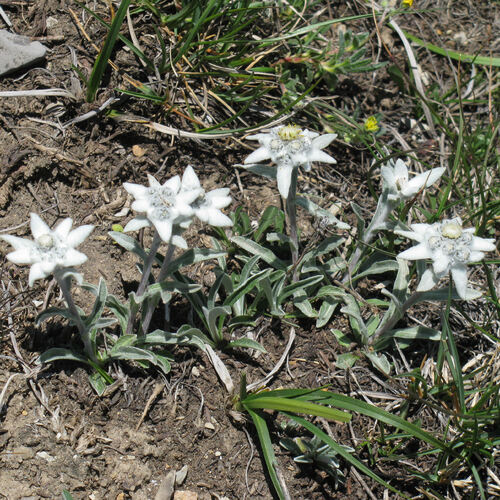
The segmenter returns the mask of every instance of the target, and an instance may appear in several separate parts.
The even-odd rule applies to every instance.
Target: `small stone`
[[[27,37],[11,33],[5,30],[0,30],[0,75],[6,74],[36,63],[44,57],[47,49],[40,42],[33,42]]]
[[[174,500],[198,500],[198,496],[196,492],[194,492],[186,490],[179,490],[174,493]]]
[[[215,451],[215,454],[214,452],[215,457],[219,457],[221,456],[221,452],[219,451]]]
[[[200,372],[198,368],[196,367],[197,366],[193,367],[191,372],[194,377],[198,377],[200,376]]]
[[[215,426],[210,422],[208,422],[204,424],[204,427],[211,430],[215,430]]]
[[[184,465],[180,470],[175,473],[175,484],[178,486],[182,485],[186,478],[187,477],[188,467],[187,465]]]
[[[145,155],[145,151],[141,146],[137,145],[133,145],[132,150],[133,155],[139,158]]]
[[[45,460],[50,463],[51,462],[55,461],[55,458],[50,455],[46,452],[44,451],[40,451],[42,452],[37,452],[36,455],[39,458],[41,458]]]

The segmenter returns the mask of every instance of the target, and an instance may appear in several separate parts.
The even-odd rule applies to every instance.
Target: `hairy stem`
[[[96,363],[98,362],[94,348],[91,341],[89,331],[83,322],[72,297],[70,288],[71,278],[64,278],[58,271],[54,272],[54,276],[59,286],[76,325],[78,329],[81,339],[84,345],[84,349],[85,353],[90,359]]]
[[[167,276],[168,271],[168,267],[172,259],[175,250],[175,246],[170,242],[165,256],[156,282],[161,283]],[[142,331],[144,335],[147,333],[154,311],[158,302],[157,300],[147,300],[147,308],[142,325]],[[168,308],[169,304],[165,304],[165,307]]]
[[[153,239],[151,246],[150,251],[146,260],[143,267],[143,271],[140,283],[135,295],[139,297],[143,295],[149,281],[149,278],[155,258],[156,254],[161,242],[161,239],[156,229],[155,228]],[[132,334],[133,327],[135,322],[135,315],[132,313],[127,324],[126,335]]]
[[[298,260],[299,253],[298,252],[299,247],[298,242],[297,222],[296,211],[296,201],[297,179],[298,172],[297,168],[293,168],[291,176],[291,182],[287,200],[286,201],[286,209],[289,233],[291,244],[292,263],[294,267]]]

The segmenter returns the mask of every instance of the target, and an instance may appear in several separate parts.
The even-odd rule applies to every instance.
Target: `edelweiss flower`
[[[94,226],[86,225],[71,230],[73,222],[71,218],[67,218],[60,222],[55,229],[51,230],[45,222],[36,213],[31,213],[31,231],[35,241],[10,235],[1,235],[0,238],[6,241],[15,248],[15,251],[8,254],[7,259],[16,264],[23,265],[31,265],[29,277],[30,288],[36,280],[45,278],[55,271],[83,264],[87,259],[86,255],[74,249],[88,237]]]
[[[432,169],[415,176],[410,180],[407,166],[400,158],[394,163],[391,159],[387,165],[381,167],[381,173],[384,183],[384,188],[389,191],[388,199],[392,201],[402,201],[411,198],[424,188],[431,187],[443,174],[446,168],[442,167]]]
[[[474,228],[463,229],[461,218],[457,218],[432,224],[411,224],[412,231],[396,231],[396,233],[417,241],[419,244],[399,254],[399,258],[410,260],[432,259],[432,267],[425,271],[416,291],[426,291],[434,287],[440,279],[451,272],[452,277],[458,294],[462,299],[466,299],[467,291],[467,264],[484,259],[484,252],[495,250],[494,240],[473,236]]]
[[[293,169],[303,165],[307,172],[311,167],[311,162],[316,161],[328,163],[336,163],[335,159],[321,150],[326,147],[336,138],[336,134],[326,134],[321,136],[317,133],[292,125],[273,127],[268,133],[260,133],[247,137],[251,140],[258,140],[261,146],[247,157],[244,164],[255,163],[270,159],[278,166],[277,173],[277,180],[279,192],[284,199],[288,197]]]
[[[202,221],[214,226],[232,226],[233,224],[230,218],[223,214],[220,209],[227,207],[231,202],[231,198],[229,195],[229,188],[223,188],[215,189],[207,193],[201,186],[200,182],[193,168],[189,165],[183,174],[181,192],[195,191],[199,193],[197,198],[191,203],[195,216]]]
[[[188,226],[194,214],[194,210],[190,205],[196,200],[202,191],[201,189],[185,191],[181,191],[181,180],[179,176],[172,177],[162,185],[152,176],[148,174],[149,187],[131,183],[124,183],[124,188],[136,198],[130,207],[141,214],[127,224],[124,229],[125,232],[136,230],[153,225],[163,241],[185,248],[186,244],[182,237],[173,233],[173,226],[178,225]]]

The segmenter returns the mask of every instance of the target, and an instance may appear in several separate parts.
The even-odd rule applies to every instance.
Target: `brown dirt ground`
[[[3,260],[0,275],[4,290],[0,330],[0,388],[12,377],[0,416],[0,496],[9,500],[59,498],[63,489],[70,490],[75,499],[152,500],[168,472],[188,466],[187,479],[177,488],[196,492],[199,499],[272,499],[253,427],[234,420],[229,411],[232,407],[208,360],[198,352],[177,349],[171,374],[167,378],[126,365],[113,367],[119,380],[99,399],[89,386],[86,372],[74,364],[57,363],[28,378],[14,354],[9,333],[15,335],[27,370],[36,369],[34,359],[46,348],[68,340],[69,330],[57,322],[36,331],[32,322],[45,298],[53,305],[60,299],[39,281],[32,290],[27,288],[27,272]],[[202,141],[164,136],[133,123],[118,122],[101,115],[59,132],[58,119],[47,115],[47,105],[60,101],[66,106],[62,122],[93,109],[79,93],[76,103],[57,98],[3,98],[0,116],[0,227],[21,236],[29,234],[26,222],[31,211],[41,212],[50,225],[70,215],[77,225],[88,222],[97,226],[84,249],[90,260],[82,268],[86,280],[95,284],[102,275],[113,293],[123,293],[123,287],[137,280],[133,258],[112,245],[106,233],[114,223],[127,221],[113,215],[130,202],[121,186],[124,181],[143,182],[147,171],[165,179],[181,171],[189,164],[197,167],[206,186],[230,186],[235,206],[243,205],[256,217],[268,203],[279,204],[275,189],[246,172],[239,173],[239,180],[232,165],[241,162],[247,152],[237,140]],[[70,78],[71,56],[69,45],[77,51],[79,64],[89,71],[96,55],[68,13],[68,5],[81,17],[81,8],[75,3],[53,0],[2,2],[17,32],[41,38],[50,49],[44,67],[0,79],[0,90],[17,90],[77,85]],[[347,331],[348,325],[340,317],[319,332],[306,321],[300,323],[287,368],[281,372],[274,386],[316,386],[332,383],[332,390],[353,395],[358,391],[389,392],[398,400],[404,390],[394,381],[382,381],[363,363],[347,373],[335,367],[336,356],[343,350],[330,332],[331,326]],[[487,46],[497,52],[498,40],[485,38],[499,26],[499,9],[488,2],[455,2],[452,10],[446,2],[434,2],[440,18],[429,14],[405,18],[406,27],[417,33],[425,32],[432,41],[440,34],[452,49],[463,43],[470,54]],[[367,151],[338,141],[329,151],[340,160],[335,171],[319,166],[302,178],[302,189],[320,194],[326,202],[341,201],[348,222],[353,220],[347,203],[354,200],[369,212],[373,205],[365,182],[371,159]],[[382,109],[386,121],[399,130],[403,118],[412,116],[412,103],[404,99],[383,69],[375,76],[340,81],[334,103],[347,114],[359,110],[364,117]],[[367,478],[361,478],[344,463],[340,465],[348,480],[339,490],[321,473],[299,468],[279,446],[275,446],[280,464],[293,499],[349,499],[394,498]],[[236,381],[240,372],[246,371],[250,381],[260,378],[280,356],[289,334],[288,324],[262,320],[261,339],[269,353],[254,359],[244,355],[222,356]],[[330,423],[330,430],[340,443],[353,446],[373,441],[378,430],[374,423],[356,416],[349,427]],[[372,464],[376,472],[410,495],[418,495],[419,480],[402,478],[400,464],[382,463]],[[436,144],[406,135],[426,161],[436,159]],[[451,77],[428,56],[422,63],[448,86]],[[208,236],[198,227],[192,227],[188,237],[198,246],[210,245]],[[405,59],[399,40],[387,38],[393,56],[402,63]],[[155,109],[128,101],[128,111],[146,116]],[[104,33],[94,22],[84,25],[93,40],[102,40]],[[141,417],[156,384],[164,384],[139,427]],[[416,310],[413,315],[435,322],[439,312]],[[432,347],[419,346],[407,358],[422,357],[427,349],[432,356]],[[110,96],[116,82],[100,92],[98,105]],[[426,422],[426,412],[416,409],[413,418],[420,417],[430,429],[436,422]],[[122,50],[115,57],[122,65],[132,57]],[[331,2],[337,13],[346,13],[344,2]],[[358,456],[368,458],[363,445]],[[466,37],[453,37],[462,31]],[[0,245],[3,254],[8,245]]]

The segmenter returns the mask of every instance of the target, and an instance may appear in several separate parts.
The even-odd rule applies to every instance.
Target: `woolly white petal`
[[[70,218],[65,218],[65,219],[61,221],[53,231],[53,232],[61,241],[65,242],[69,234],[70,234],[71,228],[73,224],[73,220]]]
[[[168,220],[152,220],[151,222],[153,223],[160,237],[164,242],[169,243],[172,235],[172,222]]]
[[[48,225],[35,213],[31,213],[31,221],[30,225],[32,234],[35,240],[36,239],[43,235],[48,234],[52,232]]]
[[[181,236],[173,234],[171,237],[171,244],[172,244],[177,247],[184,249],[187,249],[188,247],[186,241]]]
[[[264,138],[269,136],[269,134],[263,133],[257,133],[259,134],[250,135],[252,136],[247,136],[246,139],[252,140],[256,140],[258,141]]]
[[[184,172],[182,179],[182,185],[183,189],[200,189],[200,182],[192,166],[188,166]]]
[[[244,164],[254,163],[258,163],[264,160],[271,158],[271,154],[268,148],[264,147],[261,147],[254,151],[244,160]]]
[[[169,189],[175,193],[178,193],[181,187],[181,181],[180,177],[177,175],[167,180],[163,185],[163,187],[165,187]]]
[[[122,232],[136,231],[145,227],[147,227],[151,226],[151,223],[147,217],[143,216],[138,216],[128,222]]]
[[[496,249],[495,244],[495,240],[493,239],[487,239],[475,236],[472,240],[470,248],[473,251],[493,251]]]
[[[93,231],[94,227],[93,225],[84,225],[77,228],[70,232],[66,239],[65,243],[70,247],[74,248],[81,244],[90,234]]]
[[[404,251],[397,255],[397,258],[400,258],[408,260],[418,260],[431,258],[433,256],[433,252],[430,250],[426,244],[421,243],[408,249]]]
[[[277,179],[278,189],[282,197],[286,199],[288,198],[291,182],[291,178],[293,170],[293,167],[289,165],[278,165],[277,172]]]
[[[124,189],[135,198],[137,199],[146,197],[148,192],[148,187],[142,185],[125,182],[123,185]]]
[[[452,267],[451,272],[454,284],[457,292],[460,297],[464,300],[466,300],[467,294],[467,284],[468,280],[467,275],[467,270],[466,266],[460,265],[456,265]]]
[[[136,199],[131,205],[132,210],[136,211],[137,212],[143,213],[147,212],[150,208],[151,205],[149,200],[147,199]]]
[[[9,243],[9,244],[17,250],[20,250],[25,248],[30,249],[36,244],[31,240],[11,235],[0,235],[0,239],[2,239]]]
[[[469,262],[477,262],[482,260],[485,256],[486,255],[482,252],[476,251],[472,251],[469,256],[468,261]]]
[[[405,183],[408,179],[408,169],[404,161],[400,159],[397,159],[394,165],[394,174],[396,178],[400,179],[404,179]]]
[[[221,209],[226,207],[231,204],[232,200],[230,196],[228,196],[229,190],[228,188],[219,188],[221,189],[216,189],[209,192],[205,196],[207,203],[211,206],[215,208]]]
[[[147,176],[150,187],[156,188],[160,188],[161,186],[160,182],[154,177],[152,175],[148,174],[147,175]]]
[[[440,252],[433,256],[433,269],[436,274],[441,274],[447,271],[450,265],[450,260],[448,256]]]
[[[416,290],[419,292],[427,291],[433,288],[439,281],[439,277],[433,272],[432,268],[428,268],[423,274],[420,282]]]
[[[332,164],[336,164],[337,162],[333,157],[322,151],[317,149],[312,149],[310,153],[308,155],[308,160],[312,162],[322,162]]]
[[[416,224],[411,224],[411,228],[418,236],[422,236],[425,235],[432,226],[432,225],[424,223],[414,223]],[[412,238],[415,239],[417,238]]]
[[[70,247],[66,252],[62,263],[62,267],[73,267],[78,266],[82,264],[87,261],[87,256],[81,252],[78,251]]]
[[[328,146],[337,136],[337,134],[333,134],[331,133],[329,134],[325,134],[318,137],[314,138],[312,142],[313,148],[322,149]]]
[[[33,264],[30,269],[29,278],[28,282],[30,287],[32,287],[35,281],[41,279],[45,278],[51,273],[46,273],[42,268],[42,266],[40,262]]]
[[[381,175],[386,184],[388,188],[390,188],[394,189],[396,184],[396,178],[394,173],[394,169],[386,165],[385,165],[381,167]]]
[[[189,205],[195,201],[203,192],[203,188],[197,188],[199,189],[194,189],[186,191],[181,191],[178,196],[177,194],[176,200],[176,204],[180,204]]]
[[[410,197],[416,194],[425,187],[429,187],[437,181],[441,177],[445,170],[444,166],[417,175],[412,178],[405,186],[403,190],[403,194],[408,197]]]
[[[229,227],[233,225],[232,220],[217,209],[215,208],[204,208],[197,211],[197,217],[204,222],[206,222],[213,226],[222,227]]]
[[[10,261],[18,265],[30,265],[37,261],[33,259],[31,250],[27,247],[24,247],[10,253],[5,257]]]

